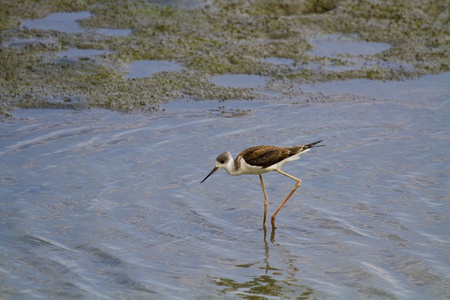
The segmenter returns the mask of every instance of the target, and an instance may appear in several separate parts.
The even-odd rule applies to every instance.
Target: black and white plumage
[[[324,140],[320,140],[313,143],[307,144],[300,146],[289,147],[267,146],[268,145],[255,146],[241,151],[234,160],[230,152],[225,152],[219,155],[215,160],[216,165],[213,169],[201,182],[202,183],[210,176],[220,168],[224,168],[228,174],[233,176],[245,174],[259,174],[265,198],[265,209],[263,225],[265,224],[268,202],[268,200],[261,174],[272,171],[276,171],[298,182],[294,188],[272,217],[272,226],[275,227],[275,216],[284,204],[300,185],[301,184],[301,180],[293,176],[281,171],[281,167],[287,162],[299,159],[301,154],[302,154],[317,146],[317,145]]]

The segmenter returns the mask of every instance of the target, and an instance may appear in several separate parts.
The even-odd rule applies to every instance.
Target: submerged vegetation
[[[182,9],[175,6],[163,6],[140,0],[114,1],[55,1],[7,0],[0,11],[0,31],[2,43],[0,47],[0,112],[5,116],[13,107],[30,108],[57,107],[100,107],[124,111],[141,110],[154,110],[162,102],[186,97],[192,99],[252,99],[265,97],[254,89],[223,87],[211,83],[211,78],[218,74],[251,74],[265,76],[272,79],[271,86],[278,88],[301,82],[339,80],[354,78],[365,78],[381,80],[396,80],[449,71],[450,43],[449,9],[445,2],[437,0],[395,1],[290,0],[280,1],[271,0],[255,1],[242,0],[205,2],[199,0],[196,9]],[[331,58],[311,55],[311,40],[336,33],[363,41],[390,43],[391,48],[376,54],[354,56],[350,61],[344,56]],[[78,21],[84,31],[80,33],[71,33],[54,30],[27,29],[22,24],[25,19],[42,18],[54,12],[75,12],[89,11],[91,16]],[[141,59],[177,61],[183,65],[183,70],[175,72],[161,72],[149,77],[129,79],[125,77],[128,62]],[[91,57],[66,58],[58,56],[58,52],[69,49],[91,49],[106,50],[104,54]],[[99,34],[94,28],[131,29],[131,34],[122,36]],[[320,67],[327,64],[344,65],[351,63],[359,67],[332,70]],[[275,64],[264,59],[269,57],[289,59],[292,64]]]

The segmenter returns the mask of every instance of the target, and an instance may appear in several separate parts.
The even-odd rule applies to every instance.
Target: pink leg
[[[276,169],[275,171],[279,172],[279,173],[284,175],[296,181],[297,181],[296,185],[286,198],[271,217],[271,223],[273,228],[275,228],[275,220],[276,216],[281,209],[288,200],[301,184],[302,182],[301,180],[293,176],[281,171]]]
[[[268,206],[269,202],[262,177],[262,176],[263,175],[259,174],[260,179],[262,188],[263,190],[265,200],[264,205],[264,214],[263,223],[263,227],[265,227],[266,218],[267,214]]]

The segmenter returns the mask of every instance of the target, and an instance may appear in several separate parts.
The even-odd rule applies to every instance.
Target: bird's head
[[[215,161],[215,166],[212,170],[201,182],[202,183],[210,176],[219,169],[221,168],[225,168],[227,171],[230,167],[229,164],[232,163],[232,157],[230,153],[231,152],[224,152],[217,157]]]

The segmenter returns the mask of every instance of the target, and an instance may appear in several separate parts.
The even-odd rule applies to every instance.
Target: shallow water
[[[90,17],[92,14],[86,10],[82,12],[59,12],[53,13],[43,18],[37,19],[27,19],[22,22],[22,27],[30,29],[53,30],[69,33],[83,33],[85,30],[81,27],[77,21],[78,20]]]
[[[104,50],[88,49],[83,49],[71,48],[68,50],[57,52],[57,55],[61,57],[70,59],[87,58],[92,58],[99,55],[107,54],[109,52]]]
[[[180,71],[184,68],[181,65],[173,61],[157,60],[138,60],[131,62],[128,66],[130,72],[123,77],[128,78],[136,78],[149,77],[154,75],[160,72],[173,72]]]
[[[81,12],[59,12],[53,13],[43,18],[37,19],[27,19],[22,22],[22,27],[30,29],[43,30],[52,30],[69,33],[79,33],[94,32],[105,35],[120,36],[126,36],[132,33],[132,29],[116,29],[106,28],[88,29],[82,28],[78,22],[79,20],[91,17],[93,15],[87,11],[83,11]]]
[[[324,101],[306,102],[301,99],[238,101],[172,102],[164,106],[165,111],[149,114],[124,114],[103,110],[19,110],[13,114],[18,119],[0,125],[0,223],[0,289],[2,296],[14,298],[165,298],[178,299],[245,298],[256,296],[267,298],[344,299],[378,298],[389,299],[445,299],[450,295],[449,170],[450,74],[440,74],[402,82],[384,82],[357,80],[301,86],[302,91],[324,94]],[[285,165],[282,170],[303,179],[302,185],[277,216],[277,230],[262,228],[263,196],[257,175],[232,177],[221,171],[199,184],[214,165],[215,156],[229,149],[234,155],[244,148],[259,144],[294,145],[323,139],[326,146],[312,150],[299,160]],[[291,180],[274,172],[264,175],[272,213],[294,185]],[[227,113],[237,110],[248,111],[239,118]],[[347,93],[337,101],[325,95]]]
[[[335,72],[361,69],[373,67],[381,67],[396,70],[403,70],[411,72],[415,71],[414,66],[400,61],[396,62],[388,61],[371,56],[378,54],[391,48],[391,44],[375,42],[367,42],[359,40],[355,35],[330,34],[324,37],[310,40],[313,47],[309,52],[309,55],[321,57],[324,59],[321,63],[316,63],[308,64],[308,68],[315,69],[322,69]]]
[[[223,75],[216,75],[211,79],[211,83],[218,85],[225,86],[229,86],[237,88],[259,88],[263,87],[267,83],[268,79],[267,77],[255,75],[239,74],[225,74]]]
[[[372,42],[365,42],[361,41],[356,37],[350,36],[346,36],[339,34],[331,34],[323,38],[318,38],[311,41],[313,48],[309,53],[312,55],[319,56],[330,57],[337,56],[341,54],[360,55],[371,55],[385,51],[392,47],[391,45],[386,43]]]

